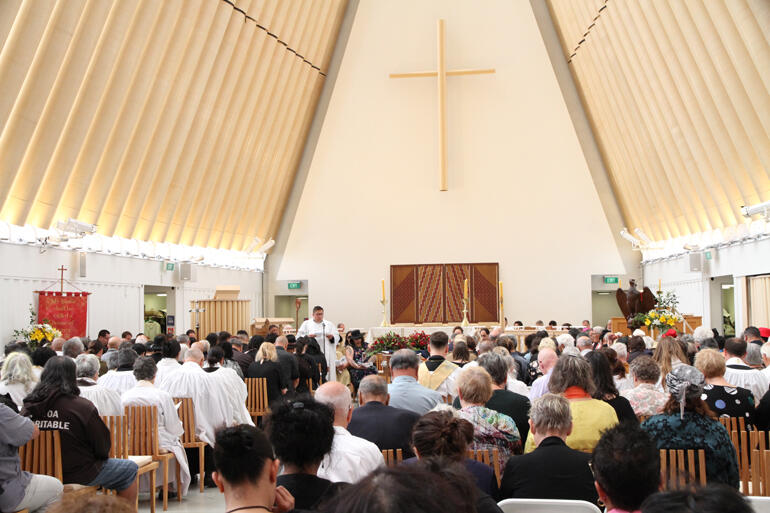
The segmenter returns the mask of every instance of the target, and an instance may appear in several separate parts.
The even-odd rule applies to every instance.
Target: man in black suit
[[[377,445],[380,450],[391,449],[402,449],[404,459],[413,456],[411,445],[411,433],[413,426],[420,416],[416,413],[408,410],[388,406],[389,398],[387,384],[383,378],[375,375],[365,377],[360,383],[358,397],[360,406],[353,411],[352,418],[347,429],[351,434],[365,439]]]
[[[572,420],[569,402],[564,396],[549,393],[533,401],[530,413],[529,426],[537,448],[531,453],[519,456],[512,456],[506,464],[500,488],[500,500],[508,498],[524,498],[574,500],[583,500],[596,504],[598,497],[589,463],[591,455],[567,447],[565,441],[572,429]]]
[[[278,362],[281,368],[281,373],[282,381],[281,388],[293,392],[299,382],[299,372],[297,360],[294,356],[286,350],[288,346],[288,341],[287,337],[282,335],[276,338],[275,342],[276,350],[278,357]]]

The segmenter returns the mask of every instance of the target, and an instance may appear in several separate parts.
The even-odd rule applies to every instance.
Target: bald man
[[[529,396],[531,402],[549,392],[548,385],[551,376],[551,372],[558,360],[558,356],[554,350],[550,348],[544,348],[539,350],[537,359],[539,368],[543,375],[534,381]]]
[[[51,343],[51,349],[55,351],[59,357],[63,355],[62,351],[64,344],[67,340],[61,337],[55,337]]]
[[[113,369],[117,367],[117,361],[116,363],[118,349],[123,340],[119,337],[113,336],[115,337],[110,337],[107,343],[107,350],[103,353],[101,358],[107,365],[109,369]]]
[[[334,427],[335,433],[331,452],[324,457],[318,470],[317,476],[335,482],[356,483],[378,467],[384,464],[382,453],[375,444],[364,439],[352,435],[347,429],[353,414],[353,406],[349,389],[338,381],[324,383],[316,391],[314,397],[316,401],[329,405],[334,411]]]
[[[299,373],[297,360],[292,353],[287,352],[288,344],[288,338],[282,335],[276,338],[275,344],[281,376],[281,389],[286,389],[290,392],[293,392],[299,383]]]

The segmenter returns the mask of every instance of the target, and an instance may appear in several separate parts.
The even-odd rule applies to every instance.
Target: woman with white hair
[[[23,406],[23,400],[34,388],[37,383],[33,370],[32,361],[26,353],[16,351],[9,354],[3,362],[0,372],[0,395],[10,394],[11,398],[19,411]]]
[[[133,374],[136,380],[136,385],[122,394],[121,401],[123,407],[132,406],[156,406],[158,417],[158,443],[160,448],[173,453],[176,461],[180,468],[181,486],[176,492],[182,491],[182,496],[186,495],[191,479],[190,470],[185,451],[181,443],[180,437],[185,432],[179,417],[171,395],[167,392],[158,388],[154,385],[157,372],[157,366],[152,357],[138,357],[134,363]],[[174,463],[169,468],[169,475],[175,475]],[[143,481],[141,488],[145,486]]]
[[[97,383],[100,367],[100,360],[95,354],[84,354],[77,355],[75,361],[77,369],[77,384],[80,392],[80,396],[92,402],[97,409],[100,416],[115,415],[123,415],[121,404],[120,395],[115,391]]]
[[[528,397],[529,392],[528,388],[525,383],[518,379],[518,374],[519,366],[515,360],[505,347],[497,346],[491,352],[501,355],[505,361],[507,366],[507,377],[506,390]]]

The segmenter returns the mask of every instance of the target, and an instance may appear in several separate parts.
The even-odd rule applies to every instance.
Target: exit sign
[[[175,265],[173,262],[166,262],[165,265],[165,270],[168,271],[174,271]]]
[[[618,282],[619,280],[617,276],[605,276],[604,279],[604,284],[618,284]]]
[[[290,290],[294,290],[301,289],[301,281],[297,281],[295,282],[288,282],[288,289]]]

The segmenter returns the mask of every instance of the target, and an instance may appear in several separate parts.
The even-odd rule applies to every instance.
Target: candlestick
[[[383,295],[383,299],[379,302],[381,302],[382,308],[383,319],[381,323],[381,327],[388,327],[389,325],[387,318],[386,310],[386,306],[387,302]]]
[[[384,301],[385,301],[385,281],[386,280],[382,279],[381,284],[381,300]]]
[[[462,321],[460,326],[465,327],[469,326],[469,322],[467,314],[468,312],[468,302],[467,298],[464,298],[463,301],[464,306],[463,311],[463,321]],[[466,285],[467,283],[467,278],[466,280]]]

